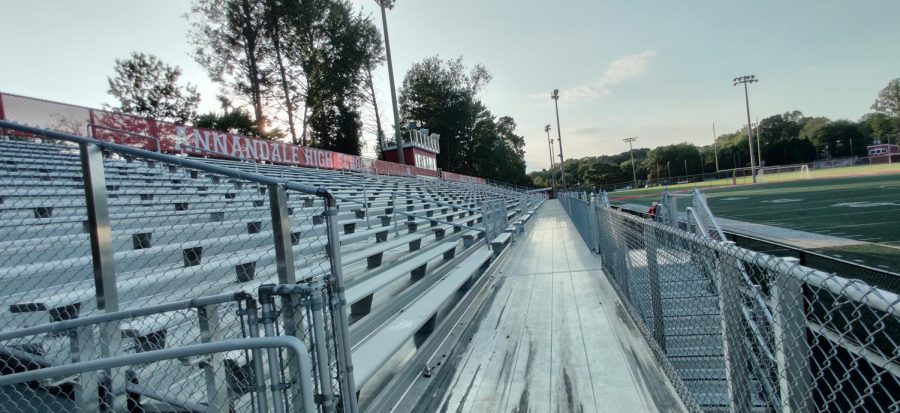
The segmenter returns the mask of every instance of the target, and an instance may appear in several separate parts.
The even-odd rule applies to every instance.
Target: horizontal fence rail
[[[900,406],[900,295],[860,281],[803,266],[793,257],[779,257],[742,248],[729,241],[714,240],[689,225],[678,228],[569,196],[562,201],[576,226],[588,226],[586,239],[597,242],[604,270],[680,394],[694,410],[747,412],[765,410],[781,412],[816,411],[896,411]]]

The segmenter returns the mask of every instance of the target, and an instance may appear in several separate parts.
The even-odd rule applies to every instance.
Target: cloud
[[[656,55],[656,51],[648,50],[641,53],[625,56],[611,62],[608,67],[599,80],[590,84],[579,86],[561,91],[561,95],[567,100],[576,101],[582,101],[596,99],[610,95],[613,87],[630,78],[636,77],[644,73],[648,68]]]

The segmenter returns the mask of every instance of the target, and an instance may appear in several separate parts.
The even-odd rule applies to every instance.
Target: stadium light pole
[[[555,174],[553,173],[554,162],[553,145],[552,147],[553,140],[550,136],[551,125],[547,124],[544,129],[547,134],[548,142],[548,146],[550,157],[550,170],[549,168],[550,173],[551,187],[554,193],[556,192]]]
[[[717,152],[717,137],[715,127],[715,123],[713,123],[712,127],[713,129],[714,145],[715,165],[717,174],[719,171],[719,160]]]
[[[375,0],[381,9],[386,57],[388,67],[390,88],[394,121],[394,131],[396,143],[398,150],[398,164],[405,164],[403,143],[402,134],[400,130],[400,124],[398,104],[396,92],[391,53],[386,14],[386,10],[394,7],[395,0]]]
[[[748,130],[748,141],[749,147],[752,182],[756,184],[756,163],[754,153],[753,133],[751,123],[751,119],[749,105],[748,89],[747,84],[758,82],[754,75],[745,75],[733,79],[733,87],[742,84],[744,88]]]
[[[558,105],[559,93],[558,89],[553,89],[551,96],[555,103],[557,126],[558,139],[560,154],[559,153],[560,161],[561,176],[563,189],[565,191],[567,187],[566,179],[564,169],[564,161],[563,148],[561,136],[561,130],[560,125]]]
[[[761,151],[760,124],[757,116],[755,124],[756,130],[756,135],[757,155],[758,159],[760,168],[764,167],[763,157]]]
[[[634,188],[637,188],[636,170],[635,167],[633,153],[633,142],[637,140],[637,137],[624,138],[623,141],[629,143],[629,150],[633,175]]]

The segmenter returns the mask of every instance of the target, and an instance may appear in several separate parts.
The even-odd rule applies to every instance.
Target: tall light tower
[[[717,151],[717,137],[715,127],[715,123],[713,123],[712,128],[713,128],[714,146],[715,165],[717,174],[719,171],[719,161]]]
[[[632,170],[633,174],[634,188],[638,188],[636,176],[636,171],[633,154],[633,142],[637,140],[637,137],[624,138],[623,141],[629,143],[629,149],[631,161]]]
[[[375,0],[380,7],[383,25],[386,57],[388,67],[390,88],[392,103],[394,122],[394,131],[396,143],[398,150],[398,164],[405,164],[402,134],[399,129],[400,121],[393,69],[390,45],[386,15],[386,10],[394,7],[395,0]]]
[[[557,125],[557,129],[559,146],[560,154],[559,153],[560,161],[561,176],[563,189],[565,191],[567,187],[565,174],[564,169],[564,161],[563,148],[561,136],[561,132],[559,116],[558,103],[559,93],[558,89],[554,89],[551,96],[555,103]]]
[[[756,159],[754,153],[754,140],[751,122],[749,107],[748,89],[747,84],[750,83],[758,82],[754,75],[745,75],[733,79],[733,85],[736,86],[742,83],[744,88],[748,130],[748,139],[750,158],[752,182],[756,184]]]
[[[545,127],[545,132],[547,133],[548,141],[548,145],[551,165],[549,171],[550,173],[551,187],[554,193],[556,192],[556,186],[555,175],[553,171],[554,163],[553,145],[552,147],[553,140],[550,136],[550,131],[551,127],[548,123]]]

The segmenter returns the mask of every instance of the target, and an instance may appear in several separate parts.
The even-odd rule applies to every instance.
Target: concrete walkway
[[[546,203],[529,224],[524,237],[516,242],[502,260],[494,283],[499,292],[484,317],[445,394],[441,412],[594,412],[685,411],[684,406],[660,369],[643,339],[627,317],[600,267],[600,257],[591,254],[558,202],[554,200]]]

